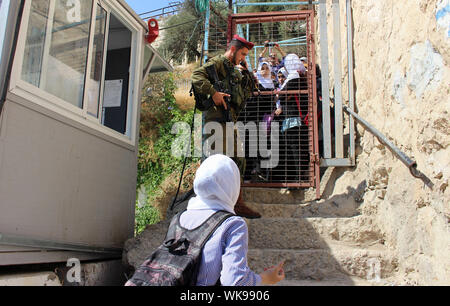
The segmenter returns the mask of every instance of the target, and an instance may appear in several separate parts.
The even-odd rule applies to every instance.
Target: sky
[[[131,8],[132,7],[138,14],[154,10],[169,6],[169,2],[174,2],[174,0],[125,0]]]

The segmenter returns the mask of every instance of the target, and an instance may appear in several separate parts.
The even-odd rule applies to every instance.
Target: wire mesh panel
[[[317,153],[318,149],[317,134],[316,83],[313,36],[313,11],[288,11],[282,12],[235,14],[230,16],[229,23],[228,42],[235,33],[254,43],[255,47],[246,59],[256,78],[258,88],[254,91],[254,96],[247,101],[245,109],[240,113],[239,120],[246,127],[243,131],[242,139],[245,140],[246,170],[244,177],[244,186],[287,187],[314,187],[318,185],[318,166]],[[272,162],[266,163],[269,158]]]
[[[219,0],[215,0],[210,2],[210,7],[208,23],[209,23],[208,32],[208,42],[205,50],[208,58],[211,58],[219,54],[223,54],[227,48],[227,39],[229,8],[228,1]]]

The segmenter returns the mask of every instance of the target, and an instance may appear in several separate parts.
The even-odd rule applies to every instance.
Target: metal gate
[[[241,112],[239,120],[246,126],[245,133],[246,172],[244,176],[244,186],[251,187],[316,187],[320,186],[318,148],[316,65],[314,54],[314,10],[297,11],[235,14],[229,15],[228,26],[228,43],[235,33],[256,44],[246,60],[257,76],[260,92],[255,92],[253,97],[248,100],[245,109]],[[261,162],[269,157],[261,153],[261,138],[266,135],[268,149],[274,149],[273,141],[278,141],[278,150],[272,150],[270,158],[279,162],[268,168],[261,167]],[[278,130],[278,139],[275,131],[275,139],[270,139],[274,128]],[[304,65],[300,58],[306,58]],[[281,114],[276,111],[281,108]],[[258,136],[254,138],[256,131]],[[270,72],[270,83],[268,69]]]

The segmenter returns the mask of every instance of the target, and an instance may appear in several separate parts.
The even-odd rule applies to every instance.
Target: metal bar
[[[238,24],[237,26],[237,30],[238,34],[240,37],[244,37],[244,34],[241,24]],[[247,54],[246,59],[247,63],[249,63],[251,65],[250,59],[248,55]],[[248,23],[247,26],[249,26]]]
[[[197,20],[192,20],[182,23],[171,26],[166,27],[158,29],[160,30],[158,31],[161,31],[173,28],[187,24],[195,22],[197,22]]]
[[[356,113],[346,106],[344,106],[344,111],[350,115],[355,118],[356,121],[375,136],[376,136],[381,143],[389,148],[397,158],[401,160],[408,168],[415,166],[417,163],[402,152],[393,144],[380,132],[365,120],[358,115]]]
[[[271,12],[243,13],[238,13],[240,14],[235,13],[231,16],[235,19],[239,19],[255,17],[280,17],[280,19],[274,19],[274,21],[286,21],[285,17],[293,15],[303,15],[302,17],[303,19],[307,19],[309,15],[312,11],[310,10],[299,10],[295,11],[291,11],[275,12]]]
[[[332,6],[333,10],[334,30],[334,61],[335,103],[334,107],[335,109],[335,148],[336,158],[344,158],[343,141],[343,128],[342,97],[342,87],[341,80],[342,76],[341,57],[340,22],[340,11],[339,0],[333,0]]]
[[[42,248],[46,249],[65,250],[81,252],[93,253],[122,254],[123,249],[119,248],[114,248],[98,247],[78,244],[64,243],[52,241],[37,239],[30,238],[4,234],[0,234],[0,244],[8,245],[21,246]]]
[[[208,55],[209,47],[208,43],[209,39],[209,29],[210,11],[210,6],[208,3],[205,15],[205,29],[204,48],[204,54],[203,63],[206,63]],[[209,0],[208,1],[209,3]]]
[[[352,13],[351,0],[346,0],[347,20],[347,43],[348,65],[348,86],[349,102],[349,106],[350,110],[355,111],[354,85],[354,73],[353,50],[353,30]],[[354,119],[350,115],[349,122],[350,149],[349,158],[355,166],[355,124]]]
[[[343,107],[344,111],[351,116],[360,124],[367,130],[371,133],[384,145],[394,154],[394,156],[407,166],[410,171],[411,175],[416,178],[420,179],[431,189],[433,189],[434,185],[429,178],[425,176],[422,172],[417,169],[417,163],[401,151],[393,144],[381,133],[375,128],[349,108],[346,106]]]
[[[290,187],[294,188],[296,187],[299,188],[307,188],[311,187],[311,184],[309,183],[243,183],[242,186],[245,187],[263,187],[286,188]]]
[[[7,88],[12,77],[13,60],[17,50],[19,31],[20,27],[25,27],[27,22],[21,23],[22,15],[26,5],[25,1],[16,2],[18,1],[3,1],[3,5],[8,17],[4,20],[0,21],[4,26],[5,31],[0,48],[0,117],[6,100],[6,96],[8,91]]]
[[[260,181],[254,181],[254,175],[253,171],[247,171],[246,177],[252,176],[252,180],[247,180],[242,186],[255,187],[265,187],[284,188],[288,187],[297,188],[306,188],[318,186],[320,184],[319,165],[317,158],[316,151],[319,147],[314,145],[315,134],[314,123],[313,121],[309,120],[309,124],[298,131],[298,133],[287,133],[282,137],[283,145],[283,151],[278,152],[281,164],[279,168],[275,168],[262,173],[259,177]],[[307,40],[309,62],[312,67],[315,63],[313,59],[314,51],[313,40],[314,12],[310,10],[293,12],[278,12],[239,14],[233,14],[229,23],[230,35],[239,31],[237,25],[256,23],[267,23],[272,24],[278,21],[282,22],[299,20],[306,21],[308,27],[306,36]],[[260,117],[266,112],[271,113],[270,107],[266,105],[269,101],[271,96],[275,97],[277,95],[283,100],[291,95],[292,101],[286,101],[285,103],[296,103],[293,99],[293,94],[308,96],[308,100],[300,100],[301,111],[310,118],[314,117],[314,89],[313,82],[315,70],[309,70],[307,80],[308,90],[292,90],[280,92],[272,91],[261,91],[260,95],[256,94],[255,100],[250,109],[248,108],[241,114],[243,122],[249,122],[255,120],[260,123],[262,122]],[[287,145],[294,140],[298,142],[298,155],[288,149]],[[248,152],[253,152],[253,148],[258,146],[250,142],[246,145]],[[297,37],[289,40],[293,45],[298,46],[303,44],[297,42],[300,38]],[[317,193],[318,198],[320,195],[320,189]],[[274,35],[272,40],[276,40]],[[237,12],[236,5],[235,12]]]
[[[235,31],[235,22],[233,18],[231,17],[234,15],[229,15],[228,18],[229,22],[228,20],[227,38],[227,43],[228,45],[231,41],[233,34]]]
[[[294,38],[281,41],[275,42],[279,44],[282,43],[288,43],[298,41],[302,41],[306,40],[306,36],[300,36],[302,37],[298,37]]]
[[[321,64],[322,101],[322,118],[323,140],[324,156],[326,159],[331,158],[332,151],[331,146],[331,134],[330,111],[329,81],[329,73],[328,50],[328,38],[327,23],[326,0],[320,0],[319,11],[320,16],[319,21],[320,32]]]
[[[210,25],[211,25],[223,34],[227,35],[226,34],[226,31],[221,28],[221,27],[217,25],[211,20],[210,21]],[[194,19],[193,21],[195,21]]]
[[[209,44],[210,44],[217,48],[218,49],[222,49],[222,50],[226,49],[226,46],[224,46],[220,44],[215,41],[210,41]]]
[[[83,93],[82,106],[83,115],[86,119],[88,112],[88,95],[90,84],[91,73],[92,57],[93,57],[92,50],[94,46],[94,38],[96,29],[96,25],[97,19],[96,20],[98,1],[92,1],[92,5],[90,23],[88,37],[88,41],[87,56],[85,73],[84,80],[85,88]]]
[[[257,49],[258,48],[254,47],[254,66],[256,70],[258,67],[258,61],[259,59],[257,53]]]
[[[320,199],[320,161],[318,157],[319,155],[319,145],[318,138],[319,135],[317,117],[318,119],[317,100],[317,77],[316,73],[315,48],[315,44],[314,40],[315,34],[314,20],[315,14],[313,10],[312,12],[309,21],[307,35],[309,35],[310,39],[310,48],[311,48],[308,59],[311,64],[309,71],[310,71],[312,79],[312,98],[313,114],[312,118],[313,128],[313,137],[311,140],[313,144],[313,151],[310,157],[312,163],[314,168],[314,180],[315,178],[314,186],[316,190],[316,199]]]
[[[152,56],[147,65],[144,69],[144,73],[142,82],[144,83],[145,81],[145,79],[149,73],[153,65],[155,60],[156,60],[156,56],[157,57],[155,53],[153,53]]]
[[[256,16],[252,16],[241,18],[239,18],[235,19],[236,24],[245,24],[250,23],[248,24],[260,23],[273,22],[290,21],[307,20],[305,19],[309,16],[308,15],[304,13],[301,13],[293,15],[288,15],[284,17],[280,17],[280,15],[267,16],[261,17]]]
[[[239,7],[250,6],[266,6],[264,5],[271,6],[290,5],[306,5],[310,4],[310,2],[308,1],[303,1],[301,2],[270,2],[250,3],[235,3],[235,6]],[[316,1],[311,3],[311,4],[315,5],[320,3]]]
[[[291,44],[287,43],[279,43],[280,46],[299,46],[306,45],[306,39],[304,42],[292,43]],[[254,49],[264,48],[264,46],[254,46]]]
[[[212,5],[210,1],[210,5],[209,5],[211,10],[214,14],[220,18],[225,22],[227,22],[227,19],[224,18],[220,13],[221,12],[217,12],[217,11]]]
[[[301,94],[309,94],[309,91],[307,90],[286,90],[284,91],[262,91],[258,93],[259,92],[254,92],[254,95],[266,96],[267,95],[282,95]]]
[[[250,35],[249,31],[250,26],[251,25],[247,24],[246,29],[246,40],[249,41],[250,41]],[[252,64],[249,58],[249,55],[248,57],[247,55],[246,60],[249,66],[249,70],[252,71],[253,69]],[[255,69],[257,69],[257,65],[254,65]]]
[[[249,24],[247,24],[246,31],[246,40],[249,41]]]
[[[141,19],[146,20],[153,18],[162,16],[176,13],[177,12],[179,11],[177,10],[173,10],[175,11],[167,12],[161,14],[150,16],[143,18]]]
[[[346,158],[340,159],[334,158],[331,158],[327,159],[322,159],[321,162],[320,166],[323,167],[348,167],[353,166],[352,162],[350,159]]]
[[[162,8],[157,9],[150,11],[142,13],[139,14],[139,16],[145,15],[151,13],[163,10],[167,8],[176,7],[180,6],[181,5],[182,5],[181,1],[180,3],[172,5]]]
[[[282,46],[298,46],[307,45],[306,40],[304,42],[292,43],[282,43],[278,45]]]
[[[51,0],[49,6],[49,15],[46,26],[46,31],[44,43],[44,51],[42,57],[41,74],[41,78],[38,87],[45,90],[46,86],[47,79],[48,63],[50,52],[52,37],[52,29],[54,21],[55,8],[56,4],[55,0]]]

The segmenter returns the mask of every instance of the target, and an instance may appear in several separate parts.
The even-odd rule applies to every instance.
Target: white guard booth
[[[0,266],[37,263],[64,262],[70,257],[86,260],[108,258],[120,258],[124,241],[134,235],[135,207],[140,104],[143,82],[149,72],[172,71],[171,67],[146,41],[147,26],[123,0],[0,0],[0,211]]]

